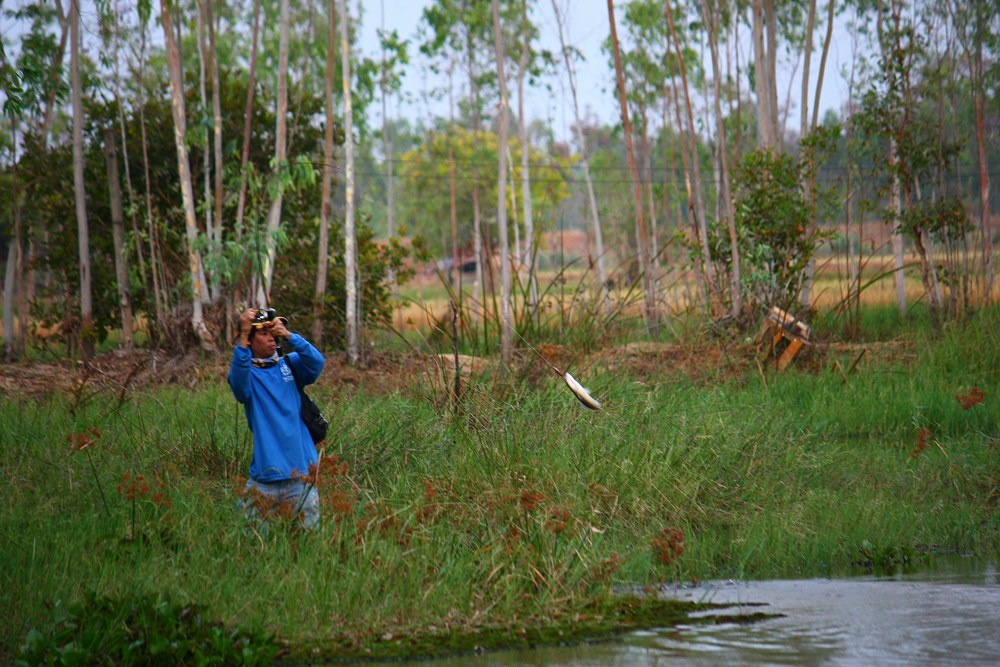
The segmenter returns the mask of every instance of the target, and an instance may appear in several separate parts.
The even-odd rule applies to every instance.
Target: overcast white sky
[[[410,96],[410,102],[390,104],[389,115],[426,118],[429,114],[448,115],[447,101],[428,102],[422,93],[435,84],[429,71],[421,67],[422,57],[417,51],[420,40],[417,36],[423,10],[432,0],[354,0],[351,5],[355,14],[361,6],[362,18],[360,49],[368,56],[377,57],[379,50],[377,29],[397,30],[401,37],[410,41],[411,63],[407,70],[403,88]],[[582,111],[590,110],[602,122],[617,122],[618,110],[608,58],[600,49],[609,32],[606,0],[559,0],[560,7],[570,7],[565,16],[568,43],[580,50],[585,60],[576,64],[577,83]],[[557,137],[566,138],[573,120],[572,104],[565,78],[565,68],[560,60],[557,80],[551,81],[552,93],[537,88],[532,94],[526,115],[550,122]],[[847,30],[838,24],[827,65],[820,113],[828,109],[838,111],[847,94],[847,87],[840,73],[841,63],[850,61],[851,43]],[[798,127],[798,102],[801,86],[801,62],[789,88],[792,66],[779,67],[779,103],[783,104],[790,91],[793,108],[789,114],[789,127]],[[541,25],[541,45],[555,53],[559,53],[558,31],[550,0],[541,0],[535,20]],[[811,70],[814,82],[819,63],[819,43],[823,35],[817,30],[817,49],[813,55]],[[381,106],[375,104],[373,122],[381,126]],[[620,8],[616,6],[619,24],[619,36],[622,37]],[[750,42],[745,39],[744,50]]]

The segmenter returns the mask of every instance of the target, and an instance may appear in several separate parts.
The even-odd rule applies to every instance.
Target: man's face
[[[277,349],[277,345],[274,337],[271,331],[266,328],[257,330],[250,342],[251,351],[255,358],[267,358],[273,355]]]

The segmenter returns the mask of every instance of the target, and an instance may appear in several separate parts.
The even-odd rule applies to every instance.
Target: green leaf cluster
[[[62,666],[89,665],[151,666],[158,665],[268,665],[280,650],[274,637],[262,632],[229,627],[208,617],[205,609],[196,604],[184,604],[162,597],[136,593],[116,600],[89,591],[80,602],[71,605],[48,629],[31,629],[14,662],[19,667],[42,665]]]

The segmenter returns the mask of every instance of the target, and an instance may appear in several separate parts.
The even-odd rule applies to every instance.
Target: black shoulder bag
[[[313,440],[314,444],[318,444],[325,439],[328,429],[328,423],[321,413],[319,407],[313,399],[306,394],[293,365],[286,358],[285,362],[291,371],[301,398],[301,416]]]

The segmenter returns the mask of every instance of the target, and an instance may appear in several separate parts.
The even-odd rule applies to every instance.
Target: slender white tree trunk
[[[357,364],[359,359],[358,284],[356,261],[357,257],[354,212],[354,188],[355,184],[350,55],[349,32],[349,20],[346,7],[346,0],[338,0],[340,23],[343,99],[344,101],[345,143],[345,221],[344,225],[345,243],[346,323],[348,360],[352,364]]]
[[[718,47],[718,31],[714,16],[707,0],[702,0],[701,7],[702,15],[708,29],[708,36],[713,72],[714,107],[719,157],[722,172],[719,199],[729,232],[731,249],[731,260],[732,268],[730,278],[731,314],[734,318],[738,317],[742,309],[740,258],[734,212],[733,213],[727,143],[722,112],[721,69],[719,64]]]
[[[903,236],[900,232],[900,221],[902,209],[901,196],[901,188],[898,175],[893,172],[890,194],[890,204],[893,217],[892,230],[892,246],[894,262],[894,278],[896,290],[898,312],[901,317],[905,315],[907,308],[907,301],[903,268],[905,264]],[[892,167],[896,164],[896,144],[894,139],[890,141],[889,156],[889,162]]]
[[[276,196],[272,201],[268,216],[267,225],[266,253],[263,269],[263,284],[259,284],[257,296],[260,304],[268,303],[271,288],[276,257],[276,236],[280,228],[283,196],[283,183],[286,175],[287,165],[286,142],[287,136],[288,87],[289,30],[290,14],[289,0],[281,0],[280,5],[278,87],[276,105],[275,162],[276,176],[279,180]]]
[[[113,242],[115,253],[115,269],[121,319],[122,347],[127,350],[133,348],[133,314],[131,305],[128,272],[128,261],[124,227],[124,212],[118,171],[115,135],[113,128],[107,127],[104,134],[105,142],[104,144],[111,209]]]
[[[598,278],[602,292],[606,315],[611,313],[611,308],[605,261],[602,228],[587,156],[587,147],[579,105],[574,68],[570,56],[570,49],[565,41],[563,19],[556,0],[551,0],[558,27],[561,51],[566,67],[571,93],[575,122],[574,126],[580,153],[580,162],[587,191],[587,198],[596,258],[595,262]]]
[[[508,367],[512,359],[513,345],[510,296],[511,284],[511,273],[507,225],[507,167],[509,111],[509,101],[504,66],[505,52],[503,45],[498,0],[492,0],[494,43],[500,98],[498,110],[499,122],[498,157],[497,214],[498,236],[500,247],[501,293],[500,307],[501,345],[501,360],[504,367]]]
[[[161,12],[161,21],[163,26],[171,90],[171,107],[174,124],[174,135],[178,161],[178,170],[185,216],[185,225],[190,277],[192,285],[192,327],[204,350],[215,351],[215,343],[204,321],[201,293],[203,288],[201,276],[203,275],[200,255],[196,250],[198,235],[193,187],[185,138],[186,134],[186,112],[184,102],[183,78],[180,63],[180,57],[174,37],[168,0],[160,0]]]
[[[72,120],[74,192],[78,237],[80,295],[81,337],[81,347],[84,357],[88,358],[93,355],[94,331],[92,303],[91,268],[89,240],[89,227],[86,208],[86,194],[84,176],[84,160],[82,130],[83,123],[82,92],[80,69],[80,62],[82,46],[78,0],[71,0],[70,14],[70,32]]]
[[[332,209],[332,184],[334,168],[334,89],[336,32],[336,10],[334,0],[329,0],[328,6],[327,58],[326,62],[325,89],[324,161],[321,190],[320,224],[317,263],[317,271],[314,295],[312,341],[318,348],[322,343],[323,320],[328,271],[329,228]]]

